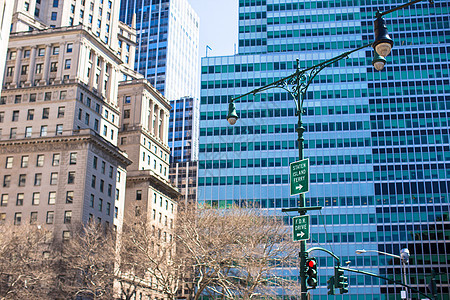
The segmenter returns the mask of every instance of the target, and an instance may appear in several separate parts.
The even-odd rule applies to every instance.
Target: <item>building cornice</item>
[[[140,170],[136,171],[127,171],[127,182],[134,183],[138,183],[145,182],[159,191],[163,193],[173,200],[177,201],[181,194],[176,187],[172,186],[170,183],[160,176],[156,174],[153,170]]]

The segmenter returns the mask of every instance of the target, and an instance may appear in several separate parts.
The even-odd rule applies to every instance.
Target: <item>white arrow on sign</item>
[[[301,185],[300,185],[295,188],[299,190],[300,190],[304,187]]]
[[[296,235],[302,237],[306,234],[303,232],[303,231],[299,233]]]

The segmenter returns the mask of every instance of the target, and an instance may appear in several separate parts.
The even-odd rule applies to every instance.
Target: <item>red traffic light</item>
[[[311,268],[313,268],[316,264],[317,263],[313,260],[309,260],[308,262],[308,266]]]

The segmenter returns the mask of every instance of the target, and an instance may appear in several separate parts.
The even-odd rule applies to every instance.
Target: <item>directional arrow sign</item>
[[[310,237],[310,232],[309,230],[310,226],[310,222],[309,215],[303,215],[305,216],[301,216],[295,217],[293,219],[293,240],[295,241],[308,240]]]
[[[296,195],[301,193],[305,193],[309,191],[309,159],[305,159],[300,161],[294,162],[290,164],[290,170],[291,192],[291,196]]]

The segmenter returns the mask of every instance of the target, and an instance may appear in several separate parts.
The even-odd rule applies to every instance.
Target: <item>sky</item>
[[[237,50],[238,20],[238,0],[188,0],[191,5],[200,17],[200,38],[199,53],[200,57],[206,57],[206,46],[208,45],[213,50],[208,50],[208,57],[215,56],[233,55],[235,52],[235,43]]]

